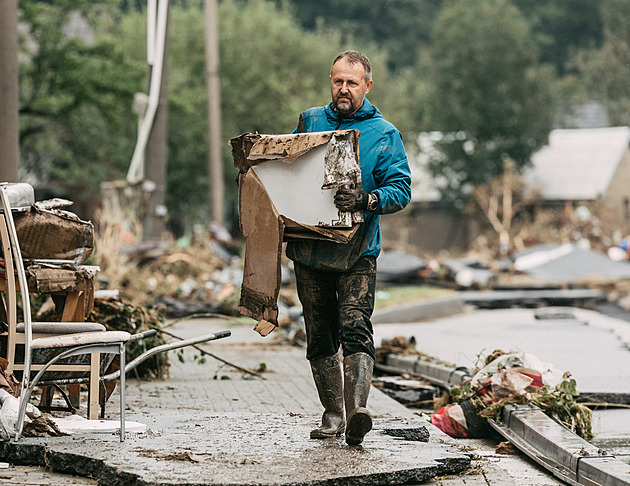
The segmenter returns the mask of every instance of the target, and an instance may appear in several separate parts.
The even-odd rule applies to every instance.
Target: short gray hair
[[[351,64],[361,64],[364,69],[364,77],[366,82],[372,81],[372,67],[370,61],[366,56],[359,52],[354,50],[347,50],[338,55],[333,62],[331,68],[331,76],[332,74],[332,68],[338,61],[342,59],[346,59]]]

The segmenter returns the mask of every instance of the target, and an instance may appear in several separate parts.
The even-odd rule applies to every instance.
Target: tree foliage
[[[296,17],[306,29],[314,29],[323,25],[336,30],[345,38],[355,38],[363,44],[375,43],[383,47],[388,54],[388,65],[394,72],[415,65],[421,49],[429,44],[431,26],[444,0],[346,0],[342,2],[338,0],[320,0],[316,2],[309,0],[290,0]],[[278,3],[283,3],[287,0],[277,0]]]
[[[228,140],[244,132],[285,133],[296,127],[298,113],[311,106],[330,102],[328,75],[333,57],[348,47],[366,52],[373,64],[375,85],[368,97],[411,140],[420,131],[441,131],[441,158],[433,158],[432,169],[444,181],[444,193],[448,200],[462,202],[468,188],[498,175],[505,156],[511,157],[520,168],[548,134],[554,108],[549,91],[566,98],[548,69],[539,68],[542,61],[554,65],[556,72],[571,71],[565,86],[585,87],[591,97],[604,99],[616,123],[627,123],[630,94],[627,87],[629,56],[625,0],[568,0],[564,1],[494,0],[467,2],[460,0],[320,0],[222,0],[219,4],[222,112],[226,194],[233,216],[236,210],[236,187]],[[76,201],[98,197],[99,182],[125,177],[137,135],[137,117],[131,111],[133,93],[147,91],[145,2],[137,0],[57,0],[53,2],[26,0],[20,2],[20,72],[21,178],[73,189],[68,195]],[[207,134],[203,0],[171,2],[169,74],[169,113],[167,201],[173,224],[178,233],[206,220],[208,212]],[[77,35],[76,24],[87,23]]]
[[[528,163],[530,156],[545,140],[552,123],[553,107],[546,86],[550,79],[550,75],[538,67],[535,47],[530,40],[528,26],[519,13],[507,0],[491,0],[471,3],[464,0],[457,0],[442,11],[437,20],[432,41],[430,63],[431,95],[428,108],[430,124],[433,129],[441,132],[445,135],[436,141],[440,151],[429,163],[430,171],[441,180],[444,197],[462,206],[472,187],[486,182],[501,173],[504,159],[509,158],[514,160],[518,169]]]
[[[137,116],[131,112],[133,94],[147,90],[146,41],[146,12],[134,2],[94,1],[44,3],[34,1],[24,1],[20,20],[29,29],[22,39],[21,92],[21,167],[25,178],[74,189],[69,196],[74,200],[97,196],[100,181],[124,178],[132,155],[137,131]],[[299,113],[310,106],[329,103],[330,97],[328,77],[332,60],[342,49],[363,47],[348,36],[323,28],[306,31],[296,22],[289,9],[266,0],[223,0],[219,6],[219,34],[226,197],[234,215],[236,208],[236,184],[228,140],[244,132],[287,133],[296,126]],[[171,6],[169,72],[169,121],[167,199],[173,229],[180,232],[205,219],[208,213],[207,132],[203,2],[176,2]],[[384,52],[372,46],[368,51],[374,65],[375,85],[370,97],[386,114],[391,110],[393,120],[410,129],[412,122],[404,107],[404,93],[408,92],[410,77],[393,80],[389,77]],[[71,33],[68,18],[88,22],[79,37]]]
[[[300,112],[311,106],[325,104],[330,101],[330,87],[328,77],[332,60],[343,49],[356,46],[350,43],[344,45],[339,34],[323,29],[307,32],[297,24],[289,11],[272,2],[261,0],[242,1],[224,0],[219,5],[219,36],[223,146],[226,195],[230,214],[235,218],[237,197],[236,178],[228,140],[245,132],[274,133],[288,133],[296,127]],[[196,222],[203,221],[208,213],[207,190],[207,112],[205,82],[204,15],[200,4],[172,6],[170,22],[169,91],[169,146],[167,188],[167,204],[172,217],[171,227],[179,232]],[[137,47],[144,45],[144,12],[133,12],[125,16],[116,35],[125,50],[137,61],[143,60],[144,50]],[[390,94],[404,89],[385,88],[386,78],[385,55],[374,49],[375,79],[374,99],[396,101],[400,98]]]
[[[540,50],[540,62],[553,65],[558,73],[564,73],[566,69],[566,64],[572,52],[578,49],[593,48],[601,44],[603,37],[603,31],[602,18],[600,10],[601,4],[600,0],[565,0],[561,1],[553,0],[512,0],[513,4],[518,7],[523,17],[527,20],[531,30],[531,37]]]
[[[630,59],[630,3],[624,0],[605,0],[602,4],[602,17],[604,25],[604,41],[600,48],[585,49],[576,52],[571,61],[570,65],[577,72],[591,98],[601,100],[607,109],[610,120],[613,125],[630,125]]]
[[[52,3],[25,1],[20,3],[21,11],[20,22],[29,28],[20,36],[20,121],[21,159],[20,168],[23,179],[62,185],[71,191],[74,199],[80,203],[97,194],[99,181],[118,176],[126,161],[125,147],[130,150],[133,125],[127,122],[133,94],[142,78],[141,66],[129,62],[124,52],[112,40],[96,38],[92,34],[111,6],[109,2],[63,1]]]

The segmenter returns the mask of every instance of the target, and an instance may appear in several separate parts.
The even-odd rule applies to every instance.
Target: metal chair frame
[[[30,299],[27,279],[6,187],[0,187],[0,233],[7,274],[7,292],[9,307],[13,309],[8,317],[10,334],[12,325],[17,327],[17,317],[15,313],[18,289],[15,284],[16,276],[22,303],[24,322],[24,359],[15,442],[21,437],[25,419],[26,409],[33,391],[47,371],[58,369],[60,365],[55,365],[59,360],[73,356],[89,354],[93,357],[89,366],[91,383],[95,383],[98,391],[100,353],[117,353],[120,357],[120,369],[125,370],[125,344],[130,338],[130,333],[119,331],[102,331],[66,334],[62,331],[58,334],[47,337],[33,337],[33,324],[31,318]],[[64,350],[42,365],[32,365],[32,353],[34,349],[49,349]],[[125,385],[124,372],[119,375],[120,383],[120,442],[124,441],[125,431]],[[31,380],[31,371],[42,366]],[[63,369],[68,370],[72,366],[78,365],[63,365]]]

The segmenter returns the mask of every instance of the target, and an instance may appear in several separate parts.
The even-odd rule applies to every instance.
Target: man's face
[[[371,80],[366,82],[364,76],[364,68],[360,63],[354,64],[350,63],[344,58],[336,62],[332,68],[332,72],[330,76],[332,101],[338,113],[342,116],[347,117],[353,114],[362,106],[365,96],[371,88],[373,83]]]

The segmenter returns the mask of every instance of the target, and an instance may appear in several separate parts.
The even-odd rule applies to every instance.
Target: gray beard
[[[336,102],[335,104],[335,108],[338,114],[340,114],[342,117],[352,115],[350,114],[354,113],[355,109],[354,105],[351,103],[348,104],[347,107],[340,107]]]

